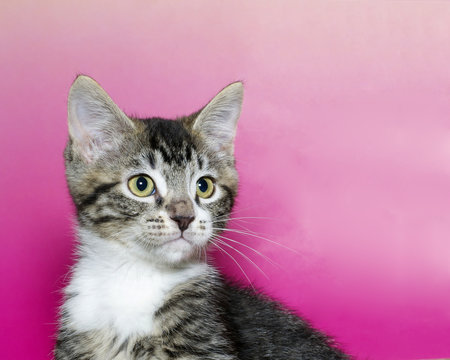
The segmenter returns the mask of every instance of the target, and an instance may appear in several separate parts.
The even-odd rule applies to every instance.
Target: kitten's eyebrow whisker
[[[256,291],[250,279],[239,263],[238,263],[236,259],[221,247],[214,241],[212,241],[212,244],[218,248],[220,250],[231,258],[236,264],[242,272],[251,286],[254,291],[256,292]]]
[[[215,238],[219,243],[232,249],[238,253],[246,259],[256,267],[263,275],[265,277],[269,280],[269,278],[265,272],[253,261],[246,255],[231,245],[219,239],[220,238]]]

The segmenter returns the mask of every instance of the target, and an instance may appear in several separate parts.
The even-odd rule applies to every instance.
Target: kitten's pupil
[[[148,181],[142,176],[138,178],[136,182],[136,187],[137,187],[139,191],[143,191],[147,188],[148,184]]]
[[[208,188],[208,184],[205,179],[201,178],[197,183],[198,187],[201,192],[206,192]]]

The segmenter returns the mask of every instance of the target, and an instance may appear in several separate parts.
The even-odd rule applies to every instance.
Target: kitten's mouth
[[[162,245],[162,246],[181,247],[190,247],[196,245],[192,241],[187,239],[182,235],[170,240],[165,241]]]
[[[192,245],[192,243],[188,240],[186,239],[182,236],[179,237],[171,240],[169,240],[163,243],[163,245],[167,245],[168,244],[180,242],[180,243],[185,242],[186,242]]]

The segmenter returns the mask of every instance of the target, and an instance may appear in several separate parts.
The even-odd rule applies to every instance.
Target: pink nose
[[[186,230],[191,222],[194,220],[194,216],[174,216],[170,218],[176,222],[177,222],[179,229],[182,231]]]

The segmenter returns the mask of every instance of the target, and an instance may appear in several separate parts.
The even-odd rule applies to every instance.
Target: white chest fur
[[[204,264],[195,264],[183,269],[170,270],[158,268],[144,261],[133,258],[129,256],[118,253],[109,248],[107,253],[92,252],[81,258],[75,269],[71,282],[65,291],[70,295],[63,308],[67,311],[69,326],[79,331],[102,330],[111,330],[120,338],[124,339],[133,335],[150,335],[153,330],[153,316],[156,310],[162,305],[167,293],[177,285],[185,282],[191,278],[202,274],[208,271],[208,266]]]

